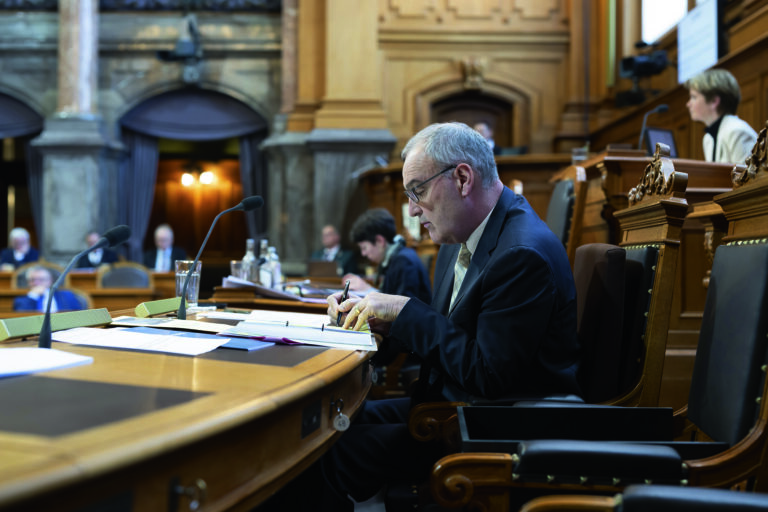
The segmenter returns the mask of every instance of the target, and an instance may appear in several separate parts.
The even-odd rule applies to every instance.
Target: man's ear
[[[474,171],[467,163],[462,163],[457,166],[454,172],[454,178],[457,189],[462,196],[463,197],[467,197],[471,192],[475,184],[475,180],[476,176]]]
[[[384,236],[380,234],[376,234],[375,237],[375,245],[382,245],[386,246],[388,242]]]

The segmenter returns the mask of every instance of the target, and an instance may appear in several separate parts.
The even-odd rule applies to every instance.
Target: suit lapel
[[[514,198],[514,193],[505,187],[500,198],[491,215],[482,235],[474,254],[472,256],[467,272],[448,316],[462,299],[465,294],[480,277],[484,269],[497,245],[498,239],[503,228],[507,212]],[[458,245],[453,260],[454,264],[458,254]],[[450,296],[451,292],[449,289],[448,296],[450,302]]]

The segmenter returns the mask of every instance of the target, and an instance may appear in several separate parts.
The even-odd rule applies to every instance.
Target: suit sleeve
[[[539,391],[558,388],[558,371],[568,371],[577,349],[575,333],[568,334],[574,324],[575,305],[571,304],[559,311],[557,303],[558,287],[552,270],[544,258],[531,248],[518,246],[507,250],[503,257],[492,260],[448,318],[419,301],[410,300],[393,323],[390,335],[441,372],[448,382],[470,394],[490,398],[532,390]]]
[[[385,293],[417,298],[424,302],[429,302],[431,293],[429,286],[429,279],[422,264],[416,259],[404,256],[395,259],[391,264],[385,275],[385,290],[381,290]]]

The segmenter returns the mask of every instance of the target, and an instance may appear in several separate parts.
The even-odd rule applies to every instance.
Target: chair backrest
[[[765,374],[764,367],[768,362],[768,243],[763,240],[755,245],[735,243],[720,247],[716,250],[695,360],[688,405],[688,416],[699,429],[715,440],[734,444],[746,436],[755,425],[763,393]]]
[[[80,308],[84,310],[89,309],[93,309],[93,301],[91,295],[85,291],[80,289],[74,288],[66,288],[74,294],[80,304]]]
[[[15,269],[11,284],[14,288],[21,289],[28,288],[26,273],[30,268],[41,266],[48,269],[51,273],[53,282],[55,282],[64,270],[63,267],[51,262],[41,259],[37,261],[24,264]],[[68,275],[63,283],[65,286],[68,280]]]
[[[583,354],[578,376],[584,401],[594,403],[616,397],[620,392],[621,348],[620,344],[624,311],[625,284],[624,280],[626,251],[615,245],[595,243],[583,245],[576,250],[574,269],[577,303],[577,331]]]
[[[561,241],[565,247],[568,242],[568,238],[571,225],[571,221],[575,196],[573,179],[564,179],[557,182],[554,187],[547,210],[546,223]]]
[[[103,288],[150,288],[153,286],[151,272],[143,265],[133,262],[119,262],[108,266],[103,266],[98,270],[97,277],[97,286]]]
[[[639,184],[629,192],[630,207],[613,213],[621,226],[622,241],[619,245],[627,250],[627,293],[624,347],[630,354],[622,361],[628,361],[631,378],[626,376],[623,385],[633,387],[622,396],[604,403],[614,405],[654,407],[658,405],[664,364],[682,228],[688,208],[684,195],[687,187],[687,174],[675,172],[673,163],[668,157],[668,148],[658,147],[653,160],[646,168]],[[634,360],[638,362],[633,370],[632,354],[637,354]]]
[[[655,276],[659,255],[659,247],[654,245],[628,247],[626,253],[625,278],[624,315],[620,362],[620,392],[630,391],[639,381],[642,373],[645,348],[644,340],[649,318],[649,312]],[[672,287],[664,290],[656,290],[656,294],[671,293]]]

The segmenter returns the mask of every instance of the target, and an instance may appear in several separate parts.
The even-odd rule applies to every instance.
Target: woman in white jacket
[[[731,73],[722,69],[709,69],[688,80],[685,85],[690,93],[690,99],[686,104],[692,120],[702,122],[706,125],[705,134],[702,141],[705,160],[726,163],[744,163],[756,142],[757,134],[751,126],[735,115],[741,97],[738,83]]]

